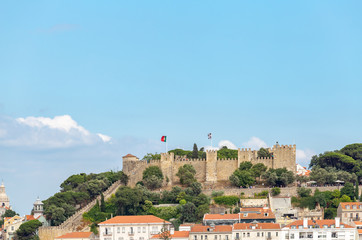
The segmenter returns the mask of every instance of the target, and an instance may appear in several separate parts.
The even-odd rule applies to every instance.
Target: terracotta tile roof
[[[216,225],[212,231],[210,230],[213,229],[209,226],[196,225],[198,226],[192,226],[191,231],[192,233],[199,232],[231,232],[232,230],[232,226],[230,225]]]
[[[331,227],[331,225],[335,225],[335,220],[308,220],[308,226],[312,226],[319,225],[320,228],[323,228],[323,225],[328,225],[326,226]],[[295,227],[302,226],[303,226],[303,220],[297,220],[285,226],[285,227],[290,228],[292,227],[290,226],[297,226]],[[341,221],[340,225],[344,225],[344,228],[355,228],[351,226],[343,223]]]
[[[189,231],[174,231],[174,234],[171,235],[171,239],[178,238],[189,238]],[[155,235],[151,238],[155,239],[159,239],[161,238],[159,234]]]
[[[32,220],[36,220],[33,215],[26,215],[26,220],[28,221]]]
[[[100,223],[99,224],[99,225],[106,224],[117,224],[136,223],[171,223],[155,216],[151,215],[140,215],[138,216],[117,216],[115,217]]]
[[[211,220],[226,219],[237,220],[239,219],[239,215],[237,214],[205,214],[204,216],[204,220]]]
[[[91,236],[92,232],[71,232],[73,233],[68,233],[58,237],[56,237],[56,239],[65,238],[89,238]]]
[[[358,230],[358,234],[360,234],[361,236],[362,232],[362,229],[356,229]]]
[[[137,157],[131,154],[126,154],[128,155],[123,156],[123,158],[126,157]]]
[[[354,224],[357,225],[362,225],[362,222],[360,221],[354,221]]]
[[[271,209],[257,208],[241,208],[239,214],[206,214],[205,213],[204,220],[230,220],[247,219],[275,219],[275,216]]]
[[[359,207],[360,205],[362,210],[362,202],[341,202],[340,204],[342,208],[342,209],[349,210],[355,210],[359,209]],[[356,209],[353,209],[352,206],[355,206],[353,205],[357,206]],[[350,209],[347,209],[346,206],[350,206]]]
[[[237,230],[250,229],[254,229],[251,227],[255,227],[255,229],[281,229],[280,224],[274,223],[259,223],[255,224],[251,223],[237,223],[233,225],[233,229]]]

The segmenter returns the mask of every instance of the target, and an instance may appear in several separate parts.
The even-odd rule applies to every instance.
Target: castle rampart
[[[165,178],[165,184],[171,185],[180,181],[176,175],[179,168],[185,164],[192,164],[196,170],[196,178],[199,182],[206,183],[214,183],[218,181],[224,181],[229,179],[230,176],[239,166],[241,162],[248,161],[253,164],[262,163],[269,168],[282,168],[284,167],[291,171],[296,172],[296,145],[282,145],[276,144],[271,148],[267,148],[272,157],[258,157],[258,151],[247,148],[238,149],[238,159],[217,159],[217,150],[210,150],[206,151],[206,159],[190,159],[185,156],[175,156],[174,153],[161,153],[161,160],[150,160],[149,162],[141,160],[134,156],[129,154],[123,157],[123,170],[130,178],[129,185],[134,186],[137,182],[142,180],[142,174],[145,169],[150,166],[159,166],[163,173]]]

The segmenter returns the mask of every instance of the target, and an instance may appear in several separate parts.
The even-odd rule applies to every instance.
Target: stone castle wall
[[[160,160],[143,161],[132,155],[123,156],[123,171],[130,177],[129,185],[134,186],[137,182],[142,180],[142,174],[145,169],[150,166],[158,166],[162,171],[169,186],[170,186],[174,183],[178,183],[179,179],[176,175],[179,168],[185,164],[189,164],[193,165],[196,171],[196,178],[199,182],[206,183],[215,183],[219,181],[224,181],[229,179],[230,175],[237,169],[241,162],[248,161],[254,164],[262,163],[269,168],[281,168],[285,167],[291,171],[296,172],[296,145],[274,145],[273,148],[266,149],[273,155],[269,158],[258,158],[256,150],[246,149],[238,149],[238,159],[217,159],[217,150],[206,151],[206,159],[190,159],[180,156],[175,156],[174,153],[162,153]]]

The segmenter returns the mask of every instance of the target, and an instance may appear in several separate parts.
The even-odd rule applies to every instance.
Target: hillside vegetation
[[[86,174],[84,173],[73,175],[64,181],[60,186],[61,190],[46,200],[43,201],[44,205],[44,212],[48,219],[51,220],[51,225],[59,225],[69,217],[74,214],[77,209],[79,209],[87,204],[104,191],[113,183],[119,180],[126,184],[129,178],[121,171],[116,172],[110,171],[97,174]]]

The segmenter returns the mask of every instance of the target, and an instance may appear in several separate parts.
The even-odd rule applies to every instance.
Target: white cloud
[[[17,118],[16,121],[22,124],[23,124],[27,125],[31,127],[35,127],[39,128],[48,127],[52,129],[56,129],[61,130],[66,132],[70,132],[72,129],[76,130],[85,135],[89,135],[91,133],[85,129],[81,126],[78,125],[77,122],[72,119],[71,116],[67,115],[62,115],[64,116],[56,116],[52,119],[53,118],[39,117],[35,117]]]
[[[220,150],[223,146],[225,146],[229,149],[237,149],[237,146],[230,141],[228,140],[221,140],[218,144]]]
[[[96,134],[101,138],[103,142],[109,142],[111,139],[112,138],[108,136],[100,133]]]
[[[89,131],[79,124],[68,115],[61,116],[55,116],[54,118],[29,116],[29,117],[13,119],[9,118],[0,118],[0,126],[5,130],[2,130],[3,134],[0,134],[0,145],[4,146],[23,147],[31,147],[32,149],[61,148],[66,148],[70,147],[100,144],[105,143],[110,143],[111,137],[100,133],[96,134]]]
[[[302,149],[297,149],[296,152],[296,162],[304,166],[308,167],[309,164],[312,156],[317,154],[315,152],[309,149],[301,150]]]
[[[268,147],[266,143],[262,140],[254,136],[255,137],[251,137],[248,141],[243,143],[243,146],[247,148],[250,148],[255,150],[259,150],[261,148],[266,148]]]

